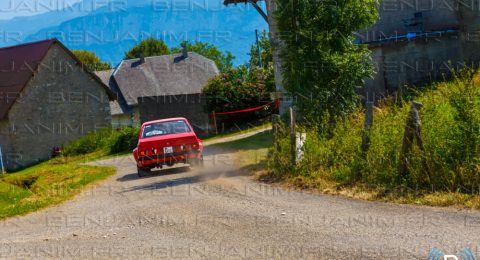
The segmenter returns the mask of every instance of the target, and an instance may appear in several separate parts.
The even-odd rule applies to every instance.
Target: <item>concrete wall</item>
[[[454,37],[445,37],[438,39],[433,39],[429,40],[421,39],[414,41],[390,44],[375,48],[372,48],[377,69],[377,74],[374,80],[370,80],[366,82],[366,90],[375,92],[377,96],[385,95],[397,91],[399,87],[406,86],[421,86],[437,80],[442,80],[451,73],[449,69],[450,63],[456,70],[467,64],[470,65],[478,60],[478,53],[465,58],[466,43],[460,39],[461,35],[457,35]],[[478,49],[477,45],[473,50]]]
[[[373,26],[367,30],[359,33],[359,37],[362,42],[368,42],[377,69],[377,74],[374,80],[366,80],[365,95],[375,93],[377,99],[394,92],[404,85],[413,86],[421,86],[443,78],[449,74],[449,62],[456,69],[463,67],[464,65],[477,66],[480,59],[480,2],[467,0],[384,0],[380,8],[380,20]],[[381,38],[404,35],[410,31],[417,31],[421,29],[425,32],[437,31],[444,31],[448,29],[453,29],[457,31],[440,35],[410,39],[392,39],[388,41],[378,42]],[[412,19],[416,12],[423,12],[423,28],[418,28],[405,26],[404,19]]]
[[[379,8],[379,19],[377,23],[366,30],[359,33],[360,38],[364,42],[368,42],[375,41],[382,38],[386,38],[399,35],[403,35],[410,31],[433,31],[446,28],[457,28],[460,26],[459,7],[454,3],[458,0],[383,0]],[[422,11],[423,17],[423,26],[419,25],[415,26],[405,26],[412,23],[405,20],[413,19],[415,14]]]
[[[384,60],[385,56],[383,54],[382,48],[376,48],[371,50],[372,52],[372,59],[374,63],[376,76],[372,79],[366,79],[365,84],[364,93],[359,93],[364,96],[365,99],[369,101],[373,101],[385,96],[386,94],[385,84],[386,86],[385,77]]]
[[[188,95],[165,96],[155,97],[144,97],[138,99],[139,106],[140,118],[142,123],[149,121],[174,117],[185,117],[190,123],[198,136],[204,136],[208,134],[209,121],[209,117],[204,111],[204,107],[206,104],[206,100],[202,94],[190,94]]]
[[[480,29],[480,1],[476,0],[459,0],[462,4],[458,6],[458,18],[460,22],[460,29],[465,32],[468,32],[469,34],[473,34],[472,36],[478,39],[478,32]]]
[[[7,161],[9,169],[24,167],[49,158],[53,147],[63,145],[92,131],[111,126],[111,119],[109,101],[105,89],[88,74],[81,69],[76,63],[61,47],[54,45],[47,54],[41,64],[38,72],[22,92],[20,97],[12,107],[8,115],[8,121],[0,121],[0,129],[2,144],[5,137],[8,140],[5,145],[7,149],[12,155]]]

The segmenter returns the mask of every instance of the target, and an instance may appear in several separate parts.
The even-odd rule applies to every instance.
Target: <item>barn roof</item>
[[[68,50],[62,43],[55,39],[51,39],[41,41],[0,48],[0,120],[6,118],[10,109],[25,87],[35,74],[40,64],[52,46],[57,44],[62,48],[76,61],[78,65],[83,66],[83,64],[77,59],[75,55]],[[86,70],[92,77],[104,87],[111,100],[115,99],[115,95],[109,89],[96,75]]]
[[[148,96],[162,96],[173,95],[194,94],[201,93],[203,86],[207,83],[209,79],[219,74],[219,71],[214,61],[193,52],[188,52],[188,57],[184,58],[183,54],[174,54],[150,57],[146,57],[144,63],[141,63],[139,59],[124,60],[113,74],[115,81],[118,85],[120,91],[129,106],[134,106],[138,105],[138,98]]]

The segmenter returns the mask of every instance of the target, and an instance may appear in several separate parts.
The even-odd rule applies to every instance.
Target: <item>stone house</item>
[[[112,120],[113,127],[128,126],[138,126],[144,122],[157,119],[173,117],[186,117],[195,128],[196,132],[206,132],[208,127],[208,116],[204,111],[205,99],[202,94],[202,89],[211,78],[220,73],[214,61],[196,53],[188,51],[184,49],[182,53],[125,60],[114,70],[95,72],[105,83],[109,85],[111,90],[116,93],[119,98],[115,101],[111,102]]]
[[[50,158],[53,147],[59,147],[92,131],[111,126],[111,119],[109,101],[114,100],[115,96],[103,82],[94,74],[83,68],[83,64],[61,43],[54,39],[0,48],[0,147],[3,153],[3,162],[8,170],[24,167]]]
[[[443,78],[451,73],[451,68],[458,69],[466,65],[471,66],[477,66],[480,59],[479,29],[480,25],[480,3],[476,1],[438,0],[384,0],[379,7],[380,18],[376,24],[364,31],[358,33],[358,43],[367,44],[372,53],[377,73],[375,78],[366,82],[366,96],[378,98],[395,92],[404,86],[421,86]]]

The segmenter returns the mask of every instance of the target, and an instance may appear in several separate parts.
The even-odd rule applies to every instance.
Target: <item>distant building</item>
[[[376,24],[367,30],[358,33],[359,43],[367,44],[372,52],[377,71],[375,79],[366,81],[366,95],[372,97],[374,92],[377,98],[396,92],[405,85],[412,86],[422,86],[450,74],[450,63],[456,70],[466,65],[477,66],[480,59],[480,7],[477,1],[439,0],[384,0],[380,6],[380,19]]]
[[[172,117],[185,117],[193,124],[197,131],[204,132],[208,126],[208,116],[204,111],[205,99],[202,95],[202,89],[211,78],[220,74],[215,62],[198,54],[184,50],[183,53],[126,60],[122,61],[117,69],[97,72],[98,76],[117,94],[118,100],[110,103],[112,114],[112,123],[114,127],[127,126],[137,126],[144,122],[157,119]]]
[[[96,75],[83,68],[82,63],[59,41],[53,39],[3,48],[0,48],[0,146],[7,169],[14,169],[30,165],[50,158],[53,149],[98,129],[110,127],[111,123],[109,100],[113,100],[115,96],[109,89]]]

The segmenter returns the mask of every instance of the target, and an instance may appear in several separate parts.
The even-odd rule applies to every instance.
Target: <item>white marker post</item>
[[[3,161],[3,155],[1,147],[0,148],[0,161],[1,169],[1,173],[3,174],[7,173],[5,171],[5,169]]]

